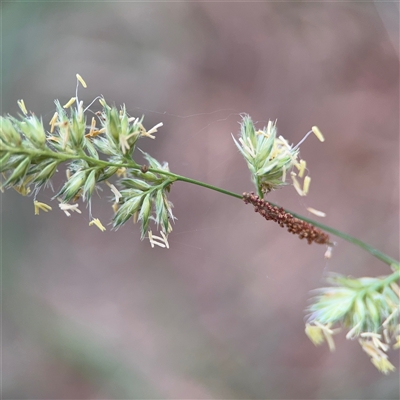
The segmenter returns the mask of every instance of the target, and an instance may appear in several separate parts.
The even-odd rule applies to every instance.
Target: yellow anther
[[[50,132],[53,133],[55,125],[57,121],[58,117],[58,112],[55,112],[52,118],[49,123],[49,124],[51,127],[51,128]]]
[[[76,74],[76,76],[77,80],[81,83],[84,88],[87,88],[87,84],[86,83],[81,76],[82,75]]]
[[[299,177],[302,178],[304,174],[306,167],[306,161],[304,160],[300,160],[299,167],[298,166],[299,170]]]
[[[35,200],[34,203],[35,215],[39,215],[39,211],[41,210],[45,212],[52,210],[52,207],[44,203],[40,202],[39,202]]]
[[[89,226],[90,226],[94,225],[98,227],[102,232],[106,230],[106,229],[102,224],[98,218],[97,218],[93,219],[93,220],[89,222]]]
[[[28,111],[27,110],[23,99],[21,99],[17,101],[17,103],[23,113],[26,115],[28,114]]]
[[[320,130],[317,126],[313,126],[312,129],[312,131],[318,139],[322,142],[324,142],[324,140],[325,140],[323,135]]]
[[[117,177],[124,177],[124,179],[127,175],[127,171],[125,167],[121,167],[123,168],[119,168],[116,173]]]
[[[303,188],[303,194],[304,196],[308,193],[311,180],[312,179],[308,176],[307,175],[304,179]]]
[[[64,108],[68,108],[77,100],[75,99],[77,98],[73,97],[62,107]]]

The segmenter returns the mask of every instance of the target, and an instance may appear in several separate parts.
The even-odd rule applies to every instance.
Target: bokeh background
[[[139,227],[129,223],[116,232],[89,227],[88,211],[67,218],[53,201],[53,212],[34,217],[32,198],[24,198],[10,190],[2,195],[2,305],[3,311],[2,374],[4,399],[121,399],[394,399],[399,397],[398,374],[382,375],[373,366],[356,342],[345,341],[344,332],[336,336],[337,351],[331,354],[326,346],[314,347],[304,334],[305,309],[309,303],[310,291],[322,286],[330,271],[355,276],[376,276],[390,272],[386,266],[359,249],[339,239],[331,260],[324,260],[325,248],[300,241],[276,225],[267,223],[239,200],[183,183],[174,184],[170,195],[178,219],[170,236],[171,250],[151,249],[147,241],[140,242]],[[249,113],[261,128],[270,119],[278,119],[278,132],[296,144],[313,125],[319,125],[326,138],[324,145],[311,136],[301,147],[312,177],[310,196],[301,199],[291,186],[270,194],[270,200],[306,216],[308,206],[327,212],[324,222],[362,239],[395,258],[399,258],[399,16],[398,3],[366,2],[47,2],[2,2],[1,113],[17,114],[17,100],[23,98],[28,108],[48,121],[53,114],[55,97],[64,103],[75,93],[75,74],[79,71],[89,86],[79,94],[86,104],[101,93],[109,103],[126,104],[131,116],[145,115],[145,127],[164,122],[155,141],[143,140],[140,147],[162,161],[167,160],[172,171],[239,193],[252,190],[248,171],[230,136],[238,131],[241,112]],[[93,200],[93,214],[105,223],[112,217],[107,188]],[[49,190],[41,192],[37,200],[49,203],[53,193]],[[398,367],[398,353],[390,353],[392,362]],[[60,187],[60,178],[54,181],[55,190]]]

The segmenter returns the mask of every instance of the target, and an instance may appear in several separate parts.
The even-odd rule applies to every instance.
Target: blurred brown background
[[[300,241],[275,225],[267,223],[239,200],[183,183],[174,184],[170,195],[178,220],[170,237],[171,250],[151,249],[147,241],[140,242],[139,227],[129,223],[116,232],[88,227],[88,211],[67,218],[53,201],[53,212],[34,217],[32,198],[23,198],[11,190],[2,195],[3,327],[3,399],[169,398],[176,399],[398,399],[399,383],[397,374],[382,376],[356,342],[345,341],[343,333],[336,336],[337,351],[330,354],[326,345],[315,348],[304,335],[304,312],[312,289],[323,286],[326,275],[331,271],[356,276],[388,274],[388,268],[365,252],[339,239],[332,260],[324,260],[325,248]],[[54,112],[53,98],[66,102],[75,93],[75,74],[79,71],[89,86],[79,94],[86,104],[101,93],[109,103],[126,104],[131,116],[145,115],[145,127],[164,122],[155,141],[143,140],[139,146],[160,160],[168,160],[172,171],[240,193],[252,189],[246,165],[232,142],[231,133],[238,132],[241,111],[249,113],[263,127],[269,119],[278,119],[278,131],[294,144],[314,125],[319,125],[327,140],[323,145],[311,136],[301,148],[312,178],[310,195],[301,199],[291,186],[271,194],[269,199],[306,216],[308,205],[327,212],[326,223],[357,237],[399,259],[399,24],[398,3],[328,2],[195,3],[191,2],[93,2],[80,3],[60,2],[2,2],[2,113],[17,114],[17,99],[23,98],[28,108],[48,121]],[[107,189],[93,201],[93,214],[105,223],[112,218]],[[49,203],[53,193],[49,190],[41,192],[37,200]],[[390,355],[398,368],[398,352]]]

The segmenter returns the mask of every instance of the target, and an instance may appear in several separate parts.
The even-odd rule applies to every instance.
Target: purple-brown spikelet
[[[286,227],[290,233],[297,234],[301,239],[305,238],[310,245],[313,242],[320,244],[330,244],[330,240],[329,235],[312,225],[295,217],[291,214],[287,212],[281,207],[277,207],[270,204],[270,203],[251,192],[252,193],[243,193],[243,199],[246,204],[250,203],[254,206],[254,210],[264,217],[267,220],[272,220],[278,223],[282,227]]]

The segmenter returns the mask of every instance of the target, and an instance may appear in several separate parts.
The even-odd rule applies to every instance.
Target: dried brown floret
[[[330,244],[330,240],[329,235],[311,224],[301,220],[295,217],[286,211],[281,207],[273,206],[267,201],[252,193],[243,193],[243,199],[246,204],[250,203],[254,206],[254,210],[264,217],[267,220],[272,220],[278,223],[282,227],[286,227],[288,231],[299,236],[301,239],[305,238],[310,245],[313,242],[320,244]]]

